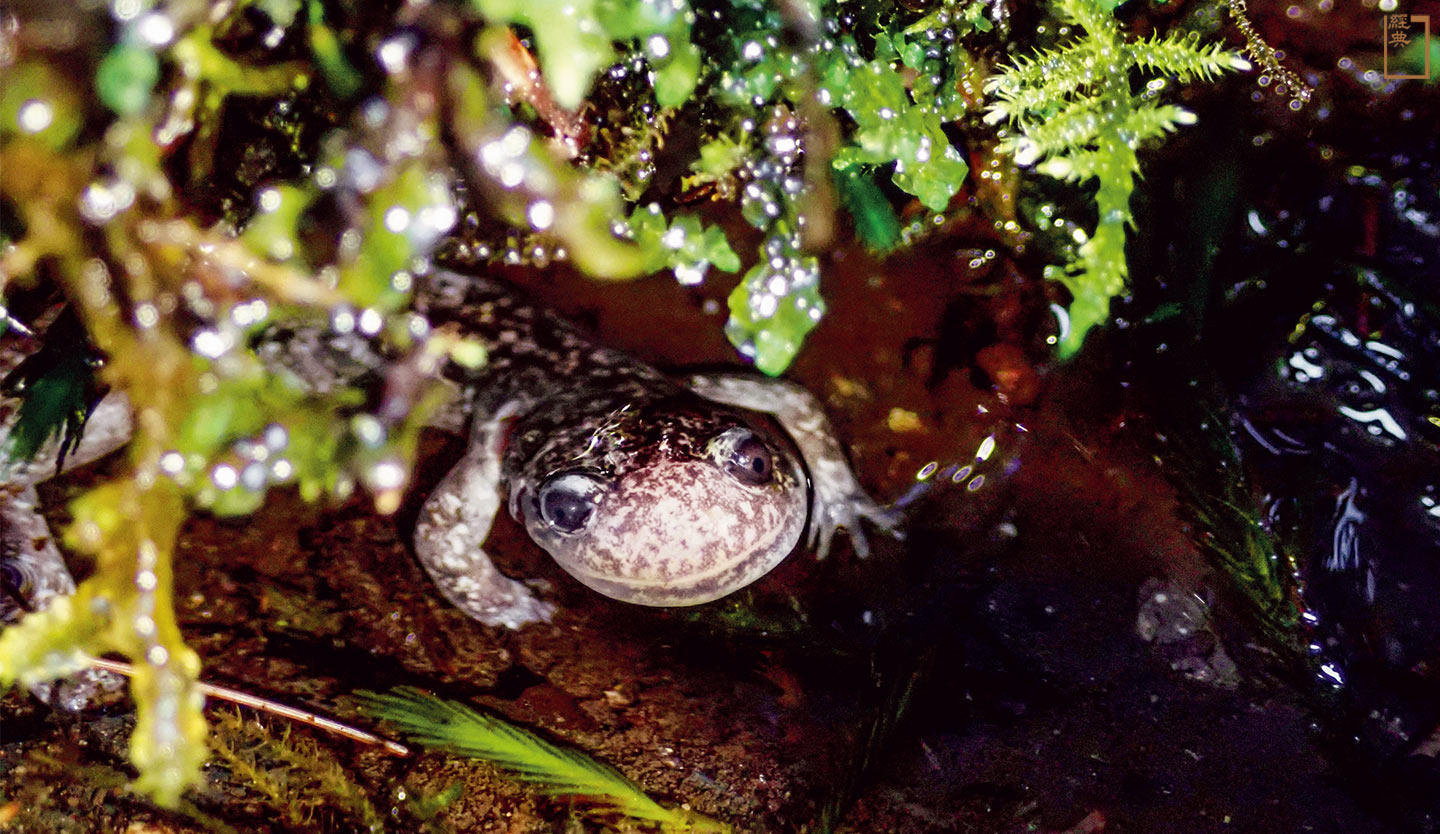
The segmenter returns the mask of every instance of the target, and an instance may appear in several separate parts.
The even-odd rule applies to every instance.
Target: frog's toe
[[[831,542],[834,534],[839,525],[830,518],[828,514],[815,515],[818,520],[811,528],[807,538],[807,547],[814,550],[817,559],[824,559],[828,554]]]
[[[555,604],[531,597],[522,604],[514,606],[500,613],[494,621],[485,623],[488,625],[503,626],[511,630],[515,630],[527,625],[550,621],[557,610]]]
[[[857,519],[849,524],[846,529],[851,540],[852,548],[858,558],[865,559],[869,557],[870,553],[870,547],[866,536],[860,526]]]
[[[861,523],[863,518],[881,530],[897,538],[904,538],[899,528],[900,512],[892,507],[882,507],[867,496],[862,494],[842,502],[837,502],[818,508],[814,516],[818,520],[810,532],[808,544],[815,549],[817,558],[824,558],[827,554],[835,532],[843,527],[850,538],[854,552],[860,558],[868,558],[871,548]]]
[[[514,584],[506,586],[504,594],[493,592],[482,605],[459,605],[465,613],[487,626],[503,627],[513,630],[535,623],[548,622],[554,615],[556,608],[554,604],[537,598],[523,583],[508,580]]]
[[[437,579],[436,586],[450,603],[471,618],[487,626],[508,628],[514,630],[533,623],[549,621],[555,611],[555,606],[536,597],[527,585],[498,573],[487,561],[482,565],[472,565],[470,572],[445,574]]]
[[[883,531],[897,536],[898,517],[876,503],[867,496],[850,504],[843,524],[850,538],[854,552],[861,559],[868,558],[871,550],[861,522],[862,518]]]
[[[876,527],[899,541],[905,538],[901,523],[903,517],[902,508],[895,504],[884,506],[875,503],[867,498],[865,505],[858,511],[859,515],[869,521]]]

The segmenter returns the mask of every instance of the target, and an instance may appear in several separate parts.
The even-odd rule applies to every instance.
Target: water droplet
[[[113,16],[119,21],[127,21],[133,18],[142,11],[142,5],[141,0],[116,0],[111,7]]]
[[[555,218],[555,209],[551,203],[541,200],[533,203],[528,207],[527,218],[532,228],[538,231],[544,231],[551,226]]]
[[[360,315],[357,321],[360,331],[366,335],[373,336],[379,332],[383,324],[383,318],[379,311],[372,308],[366,308]]]
[[[217,331],[209,329],[198,331],[192,341],[192,347],[195,352],[207,358],[216,359],[231,347],[231,339]]]
[[[214,467],[211,474],[211,479],[215,486],[222,490],[230,490],[238,484],[239,476],[234,467],[227,464],[221,464]]]
[[[41,132],[50,126],[54,119],[54,108],[49,102],[41,99],[29,99],[20,106],[17,115],[17,122],[22,131],[33,134]]]
[[[371,415],[356,415],[352,420],[352,433],[366,446],[375,447],[384,442],[386,434],[385,429],[378,419]]]
[[[383,490],[397,489],[405,484],[406,476],[404,465],[392,460],[378,463],[370,471],[370,482],[372,489]]]
[[[380,63],[387,73],[394,74],[398,73],[405,69],[407,64],[414,44],[411,38],[404,36],[397,36],[384,41],[377,50],[377,56]]]
[[[410,225],[411,216],[409,211],[401,206],[393,206],[384,213],[384,224],[387,230],[397,234],[404,232]]]

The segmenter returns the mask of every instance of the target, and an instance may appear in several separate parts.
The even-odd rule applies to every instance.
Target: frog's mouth
[[[808,486],[797,463],[790,462],[773,483],[758,487],[740,483],[707,460],[663,461],[628,474],[605,493],[584,531],[560,535],[539,520],[529,501],[522,502],[527,531],[566,571],[588,587],[614,599],[651,606],[688,606],[712,601],[746,586],[769,572],[796,548],[805,527],[808,508]]]

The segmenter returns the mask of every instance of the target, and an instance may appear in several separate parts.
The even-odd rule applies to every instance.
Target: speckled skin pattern
[[[414,541],[417,556],[447,600],[483,624],[513,628],[549,619],[554,609],[527,585],[498,572],[483,548],[496,515],[507,506],[536,542],[579,582],[615,599],[655,606],[693,605],[719,598],[760,578],[794,550],[808,526],[810,542],[823,557],[836,528],[848,527],[858,555],[868,552],[858,524],[862,516],[888,529],[894,521],[861,490],[816,398],[792,383],[746,375],[695,376],[680,383],[622,353],[595,344],[567,323],[494,280],[441,271],[420,280],[415,306],[435,327],[477,340],[487,348],[487,363],[475,370],[453,365],[446,371],[462,393],[435,421],[437,427],[468,431],[468,450],[427,497],[417,520]],[[30,463],[0,459],[0,565],[19,592],[0,613],[11,619],[75,588],[35,503],[34,483],[56,472],[54,448]],[[258,348],[269,363],[285,367],[317,389],[355,378],[381,361],[351,339],[297,331]],[[111,394],[99,404],[66,467],[78,466],[121,446],[129,436],[130,412],[123,395]],[[0,402],[0,442],[15,411]],[[0,350],[0,372],[16,359]],[[557,494],[570,494],[570,503],[545,503]]]
[[[513,625],[549,615],[520,585],[490,581],[490,568],[476,564],[481,536],[476,524],[456,517],[459,491],[493,504],[502,491],[512,513],[567,572],[596,591],[627,602],[663,606],[699,604],[723,596],[761,577],[794,550],[805,528],[809,499],[806,472],[789,442],[753,416],[702,397],[622,353],[594,344],[564,321],[527,302],[499,282],[438,272],[421,292],[421,307],[435,328],[451,327],[486,344],[489,361],[478,371],[453,370],[473,407],[471,449],[458,468],[479,467],[501,482],[494,488],[462,483],[464,475],[453,471],[426,503],[417,532],[417,553],[450,600],[483,622]],[[545,520],[538,493],[543,483],[578,472],[596,489],[594,510],[583,529],[566,532]],[[726,440],[738,434],[763,442],[775,466],[771,478],[764,484],[748,484],[725,471]],[[470,529],[457,538],[453,523],[458,520]]]

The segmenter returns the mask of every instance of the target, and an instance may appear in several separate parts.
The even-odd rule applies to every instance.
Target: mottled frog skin
[[[442,272],[430,278],[417,306],[437,328],[453,328],[485,343],[489,361],[477,371],[452,370],[472,411],[469,450],[425,503],[415,535],[416,553],[449,600],[481,622],[514,626],[548,617],[551,610],[523,585],[496,574],[481,546],[503,499],[534,540],[576,579],[600,593],[627,602],[658,606],[698,605],[731,593],[766,574],[796,548],[807,525],[824,550],[837,526],[849,525],[862,553],[865,545],[855,525],[861,516],[887,520],[859,487],[817,403],[809,393],[789,383],[734,375],[695,376],[681,383],[620,352],[596,344],[567,323],[492,280]],[[756,411],[773,414],[786,431],[777,433]]]
[[[507,507],[535,541],[578,581],[614,599],[652,606],[694,605],[716,599],[757,580],[797,548],[805,534],[823,557],[836,528],[847,526],[860,556],[868,551],[857,524],[863,516],[888,529],[893,522],[860,488],[815,397],[789,382],[727,373],[675,380],[628,356],[592,342],[573,327],[496,280],[441,271],[421,281],[415,306],[434,326],[483,342],[489,357],[482,368],[447,368],[460,394],[440,424],[468,429],[467,452],[425,500],[413,534],[417,556],[447,600],[484,624],[513,628],[548,619],[554,610],[525,584],[498,572],[483,548],[496,514]],[[74,587],[35,507],[33,484],[54,471],[53,455],[26,465],[0,457],[0,516],[6,569],[49,597]],[[129,409],[122,397],[110,396],[88,422],[82,448],[67,461],[76,466],[119,446],[129,431]],[[290,358],[286,367],[331,365],[294,354],[317,342],[298,340],[269,355]],[[11,618],[46,601],[32,599],[3,613]],[[7,428],[0,419],[0,445]]]

